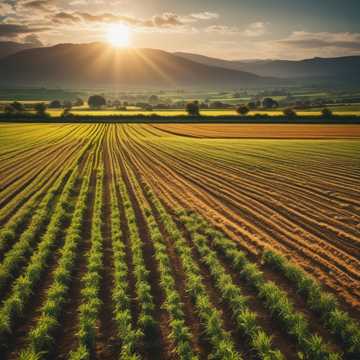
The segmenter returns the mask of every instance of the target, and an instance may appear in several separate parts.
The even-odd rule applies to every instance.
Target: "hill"
[[[19,43],[10,41],[0,41],[0,59],[5,57],[16,53],[23,50],[32,48],[33,46],[30,44]]]
[[[64,86],[85,86],[100,87],[111,86],[144,87],[183,86],[202,87],[206,86],[223,87],[261,86],[279,84],[280,80],[262,77],[246,72],[202,64],[164,51],[152,49],[117,49],[102,43],[92,43],[90,44],[61,44],[50,47],[37,48],[25,50],[9,56],[0,60],[0,76],[4,83],[21,85]]]
[[[175,54],[189,60],[198,62],[202,64],[213,66],[220,66],[227,69],[251,72],[259,76],[283,78],[321,78],[351,80],[359,81],[360,77],[360,56],[353,56],[330,58],[316,58],[297,61],[285,60],[257,60],[235,61],[219,59],[196,54],[189,53],[177,52]]]

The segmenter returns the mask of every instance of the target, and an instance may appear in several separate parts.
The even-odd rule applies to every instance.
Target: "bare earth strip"
[[[323,125],[283,124],[198,124],[194,125],[182,124],[157,124],[152,126],[170,134],[200,138],[287,138],[300,139],[307,138],[311,139],[326,138],[360,138],[360,125],[349,125],[329,124]]]

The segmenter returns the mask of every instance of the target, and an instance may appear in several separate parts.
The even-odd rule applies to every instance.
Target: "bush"
[[[189,103],[186,105],[186,109],[187,113],[191,116],[200,116],[200,110],[198,101],[194,101],[194,102]]]
[[[246,115],[248,114],[250,110],[247,106],[243,105],[239,105],[241,106],[238,106],[236,110],[238,114],[242,115]]]
[[[18,102],[19,101],[14,101],[11,105],[16,112],[23,112],[25,109],[22,103]]]
[[[283,112],[284,116],[289,117],[296,117],[297,115],[296,111],[294,109],[290,108],[287,108],[283,110]]]
[[[333,114],[332,110],[329,109],[329,108],[326,108],[322,109],[321,113],[323,117],[329,117],[333,116]]]
[[[61,102],[58,100],[55,100],[51,101],[48,107],[50,108],[57,109],[61,108],[62,106],[61,107]]]
[[[41,117],[46,116],[46,107],[45,103],[38,103],[34,105],[34,110],[36,111],[36,115],[41,116]]]
[[[93,95],[89,97],[88,102],[89,107],[97,109],[102,107],[106,105],[106,101],[104,97],[100,95]]]

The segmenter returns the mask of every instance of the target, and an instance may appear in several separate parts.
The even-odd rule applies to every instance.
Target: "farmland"
[[[225,125],[15,124],[0,124],[0,352],[3,359],[165,359],[360,359],[360,133],[357,125]]]

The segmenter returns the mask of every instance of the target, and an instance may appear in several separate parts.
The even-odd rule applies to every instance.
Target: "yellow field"
[[[328,124],[321,125],[315,124],[310,126],[303,124],[213,124],[197,124],[196,126],[189,124],[154,124],[153,127],[162,131],[168,132],[170,134],[194,137],[195,138],[284,138],[302,139],[333,138],[343,138],[352,139],[350,138],[360,139],[360,125],[354,125]]]
[[[70,112],[75,115],[94,116],[125,116],[144,115],[148,116],[152,115],[169,116],[183,116],[187,115],[186,111],[182,110],[161,110],[151,111],[129,110],[125,111],[115,110],[77,110],[75,109]],[[201,113],[204,116],[235,116],[239,114],[234,110],[202,110]],[[274,116],[282,116],[284,112],[280,111],[252,111],[247,115],[254,115],[256,114]],[[317,116],[321,115],[321,111],[300,111],[296,113],[300,116]],[[337,115],[353,115],[360,116],[360,111],[335,111],[334,114]],[[62,110],[58,109],[48,109],[47,111],[52,117],[56,117],[61,116]]]

